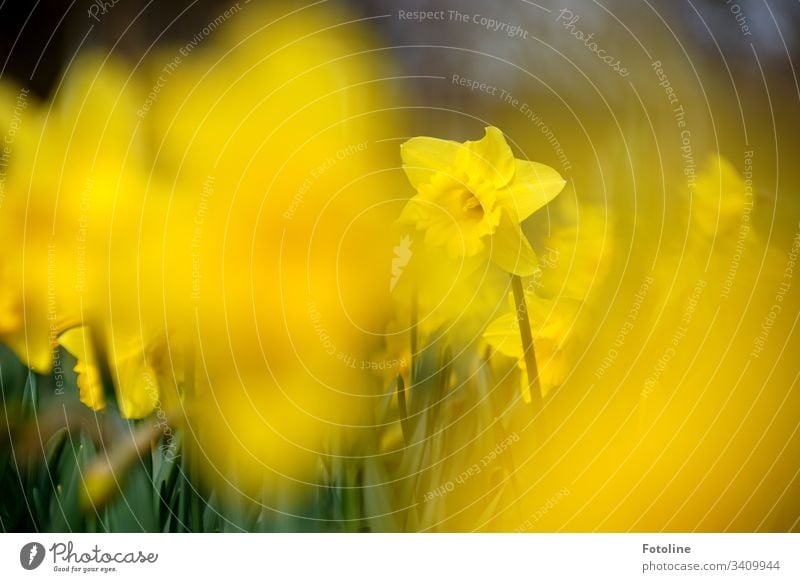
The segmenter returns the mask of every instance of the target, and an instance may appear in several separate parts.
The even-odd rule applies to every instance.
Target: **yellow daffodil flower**
[[[151,364],[147,361],[138,338],[128,338],[124,350],[119,347],[112,354],[111,371],[117,384],[117,397],[121,415],[126,418],[143,418],[151,413],[159,400],[159,391],[156,373]],[[77,380],[81,402],[96,411],[103,410],[106,406],[94,343],[87,326],[70,328],[59,337],[59,343],[78,360],[74,370],[78,375]]]
[[[753,189],[747,185],[738,171],[729,161],[719,155],[715,154],[710,156],[699,174],[692,190],[691,220],[694,232],[706,242],[716,238],[725,243],[736,240],[742,219],[743,214],[751,212],[753,205]]]
[[[542,249],[539,254],[539,272],[535,273],[529,285],[535,288],[538,295],[550,298],[558,296],[563,298],[584,299],[590,294],[594,295],[605,290],[603,283],[609,275],[615,251],[614,224],[604,208],[588,204],[568,203],[563,217],[557,217],[550,225],[548,238],[542,244]],[[561,198],[558,203],[568,201],[568,198]]]
[[[103,410],[106,406],[100,375],[96,363],[92,342],[84,327],[77,327],[66,331],[59,337],[59,344],[77,359],[74,369],[77,375],[77,383],[80,393],[80,401],[87,406],[96,411]]]
[[[546,397],[552,390],[562,385],[568,376],[574,358],[570,357],[575,342],[577,315],[582,302],[574,299],[548,300],[526,293],[526,302],[528,307],[537,358],[539,362],[539,378],[542,396]],[[483,336],[488,345],[501,355],[515,359],[520,370],[520,390],[526,402],[530,402],[529,381],[526,370],[517,314],[513,311],[500,316],[488,326]]]
[[[446,248],[452,257],[472,257],[487,250],[492,261],[506,271],[522,276],[531,275],[537,266],[535,253],[522,231],[520,223],[548,203],[563,189],[565,182],[555,169],[539,163],[515,159],[500,129],[489,126],[483,139],[461,143],[429,137],[414,137],[400,146],[405,174],[418,193],[407,203],[400,221],[425,232],[425,241],[429,246]]]

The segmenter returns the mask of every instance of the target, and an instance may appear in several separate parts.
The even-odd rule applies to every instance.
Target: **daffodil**
[[[462,143],[430,137],[414,137],[400,146],[405,173],[417,193],[405,206],[400,221],[425,232],[426,245],[444,248],[454,257],[472,257],[486,252],[493,262],[506,271],[521,276],[531,275],[537,267],[536,256],[519,224],[547,204],[563,189],[565,182],[556,170],[543,164],[515,158],[501,131],[490,125],[482,139]]]
[[[735,167],[719,154],[710,155],[692,188],[691,221],[694,233],[704,241],[718,239],[723,245],[737,240],[740,228],[743,224],[748,227],[746,232],[751,236],[753,231],[749,227],[749,215],[753,208],[753,188],[747,184]]]
[[[143,351],[140,340],[129,338],[124,345],[117,345],[115,351],[108,354],[112,356],[111,371],[117,383],[117,398],[121,415],[126,418],[143,418],[152,412],[159,400],[159,392],[156,372]],[[94,342],[87,326],[79,326],[65,331],[59,338],[59,343],[76,358],[77,362],[74,370],[77,374],[77,383],[80,393],[80,401],[97,412],[107,407]]]
[[[526,292],[526,302],[529,307],[529,314],[537,357],[541,363],[539,371],[539,379],[542,397],[546,397],[551,391],[562,385],[568,376],[573,359],[570,355],[574,348],[576,336],[576,320],[582,302],[574,299],[546,300]],[[520,371],[520,387],[521,393],[526,402],[531,402],[530,381],[527,373],[517,314],[509,311],[495,320],[487,327],[483,337],[487,344],[497,353],[515,360]]]
[[[137,284],[119,288],[121,294],[136,298],[139,288],[169,319],[170,328],[185,332],[195,346],[196,374],[187,393],[188,418],[206,476],[230,487],[231,474],[219,475],[219,466],[235,467],[235,485],[257,495],[276,467],[305,481],[314,473],[317,460],[311,451],[318,450],[331,427],[355,422],[352,418],[367,413],[372,400],[358,395],[371,387],[370,356],[389,313],[389,284],[379,266],[397,243],[385,226],[396,218],[397,209],[387,202],[396,185],[396,177],[378,170],[392,165],[398,145],[380,140],[397,132],[399,109],[385,109],[393,97],[383,85],[370,82],[386,65],[357,25],[343,29],[334,25],[349,19],[334,2],[314,6],[300,14],[269,3],[249,8],[247,18],[230,20],[222,30],[171,72],[155,100],[142,95],[142,129],[161,143],[155,168],[177,186],[164,213],[149,212],[152,200],[148,195],[142,233],[159,232],[159,236],[136,235],[135,240],[158,245],[141,251],[135,265],[153,270]],[[149,61],[151,75],[145,91],[158,84],[165,63],[175,58],[179,47],[166,47]],[[145,321],[153,326],[165,318],[147,310]],[[119,246],[135,247],[123,237]]]
[[[615,244],[615,226],[606,209],[595,205],[578,203],[568,196],[559,201],[567,204],[559,204],[559,215],[550,224],[548,236],[542,243],[543,250],[539,255],[539,269],[526,286],[536,288],[537,295],[550,298],[557,296],[583,300],[590,294],[595,295],[606,290],[603,281],[607,278],[612,267]]]

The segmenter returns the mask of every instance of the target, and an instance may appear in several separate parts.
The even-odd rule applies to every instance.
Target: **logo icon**
[[[35,542],[30,542],[23,546],[20,552],[20,562],[23,568],[27,570],[32,570],[41,565],[45,557],[45,549],[42,544]]]
[[[401,238],[399,245],[393,248],[394,256],[392,260],[392,277],[390,281],[390,291],[393,291],[399,279],[403,272],[404,267],[408,265],[413,253],[411,249],[412,240],[407,234]]]

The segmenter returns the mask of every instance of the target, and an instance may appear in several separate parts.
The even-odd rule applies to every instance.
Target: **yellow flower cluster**
[[[367,330],[381,328],[384,275],[368,266],[387,261],[382,253],[392,245],[380,227],[394,219],[389,207],[380,204],[390,196],[389,176],[376,171],[394,164],[397,146],[377,141],[391,132],[398,114],[384,111],[387,90],[372,83],[382,68],[357,24],[331,26],[348,20],[330,7],[314,7],[297,16],[248,6],[191,52],[164,46],[135,69],[108,55],[84,54],[69,65],[51,100],[39,103],[29,95],[17,121],[11,119],[18,88],[0,85],[0,130],[16,125],[3,162],[0,234],[0,339],[36,372],[49,373],[62,348],[74,357],[81,402],[98,412],[114,404],[124,418],[139,419],[158,412],[186,426],[214,474],[225,475],[234,461],[241,483],[258,485],[266,472],[287,473],[312,466],[322,433],[361,414],[365,387],[350,360],[366,361],[375,339]]]

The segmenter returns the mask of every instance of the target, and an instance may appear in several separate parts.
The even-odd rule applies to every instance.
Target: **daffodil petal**
[[[429,181],[436,172],[448,173],[454,167],[459,151],[464,150],[464,145],[453,141],[424,136],[410,139],[401,145],[401,155],[404,170],[412,186],[416,189],[421,185]]]
[[[143,363],[134,359],[120,365],[117,371],[120,377],[120,386],[118,392],[120,411],[123,417],[130,419],[145,418],[156,408],[159,392],[155,372]]]
[[[489,179],[494,188],[499,189],[509,184],[514,176],[515,170],[515,158],[502,133],[498,128],[489,126],[485,130],[485,135],[481,140],[465,142],[466,151],[460,154],[458,168],[466,171],[467,175],[474,179]]]
[[[421,202],[419,198],[415,197],[407,202],[400,214],[398,221],[400,224],[420,228],[419,224],[428,217],[431,211],[431,210],[424,207],[425,203]]]
[[[92,354],[92,346],[90,337],[86,334],[83,327],[75,327],[67,330],[58,337],[58,343],[68,351],[73,356],[79,361],[87,361],[87,355]]]
[[[53,362],[52,351],[48,345],[47,336],[33,335],[26,336],[24,328],[16,333],[2,337],[2,342],[11,349],[21,361],[25,363],[30,369],[40,374],[46,374],[51,371]]]
[[[525,403],[530,404],[531,400],[530,386],[527,372],[524,363],[522,359],[518,363],[518,367],[520,371],[520,391],[523,399]]]
[[[516,313],[513,312],[502,315],[489,324],[484,332],[483,337],[490,346],[503,355],[514,358],[522,358],[523,352]]]
[[[79,389],[80,401],[92,410],[99,411],[104,409],[106,405],[99,371],[95,364],[94,351],[91,337],[86,327],[78,326],[67,330],[59,336],[58,343],[68,351],[77,361],[74,370],[77,374],[77,385]]]
[[[99,371],[95,367],[80,363],[75,368],[77,375],[77,385],[79,389],[79,397],[81,402],[88,407],[95,411],[102,411],[106,406],[102,383],[100,379]]]
[[[698,175],[693,187],[692,207],[692,222],[697,225],[697,231],[706,238],[720,237],[723,233],[730,229],[738,226],[741,214],[746,201],[745,195],[746,189],[745,184],[737,169],[726,159],[718,155],[711,155],[703,170]]]
[[[530,244],[524,235],[519,224],[515,222],[507,212],[502,212],[499,224],[491,240],[491,259],[504,270],[519,276],[528,276],[533,274],[538,266],[537,258]]]
[[[497,203],[511,212],[519,223],[524,220],[553,200],[563,189],[566,182],[556,170],[544,164],[516,159],[516,168],[513,180],[508,185],[497,192]]]

